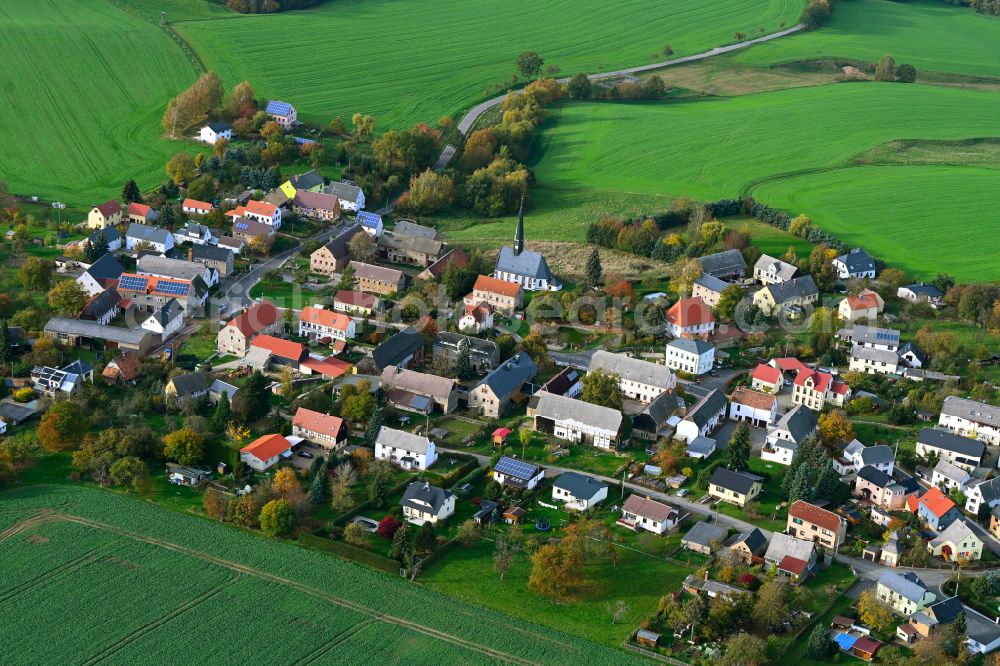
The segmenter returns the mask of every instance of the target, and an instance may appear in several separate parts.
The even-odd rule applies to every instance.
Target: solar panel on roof
[[[269,114],[283,115],[288,115],[291,109],[291,104],[275,100],[270,100],[266,108],[266,112]]]
[[[381,221],[381,217],[378,215],[370,212],[362,211],[357,214],[356,221],[366,226],[376,226]]]
[[[521,479],[530,479],[536,467],[536,465],[522,461],[504,457],[497,462],[494,468],[494,471],[508,476],[512,476]]]
[[[160,281],[157,286],[157,292],[173,295],[183,295],[188,293],[189,288],[187,283],[175,282],[168,282]]]
[[[239,222],[234,225],[234,228],[237,229],[244,230],[248,228],[248,224],[243,222]]]
[[[132,291],[142,291],[146,289],[149,279],[135,276],[121,276],[119,284],[119,288]]]

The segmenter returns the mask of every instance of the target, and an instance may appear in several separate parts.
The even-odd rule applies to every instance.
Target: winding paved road
[[[708,51],[692,55],[645,65],[588,75],[589,79],[594,80],[639,74],[667,67],[701,60],[738,50],[786,36],[803,30],[803,26],[799,24],[790,28],[756,38],[721,47],[717,47]],[[485,101],[471,108],[456,126],[463,135],[467,134],[481,115],[502,102],[506,94]],[[454,146],[448,145],[444,149],[438,161],[434,166],[435,170],[441,170],[445,168],[457,150]],[[567,83],[570,79],[566,77],[556,80],[560,83]]]

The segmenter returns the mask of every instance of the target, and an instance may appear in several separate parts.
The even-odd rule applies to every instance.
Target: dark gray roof
[[[207,376],[203,373],[195,373],[180,374],[171,379],[178,396],[183,397],[193,395],[208,390],[210,386],[210,382]]]
[[[468,341],[470,354],[491,357],[495,354],[499,354],[499,347],[495,342],[457,333],[442,331],[437,334],[435,341],[435,345],[440,345],[448,347],[453,347],[457,350],[458,346],[463,339]]]
[[[1000,626],[977,611],[967,606],[964,606],[968,637],[981,645],[986,646],[1000,639]]]
[[[866,465],[859,470],[857,474],[858,477],[875,485],[881,488],[885,488],[893,484],[894,482],[891,476],[871,465]]]
[[[205,260],[227,262],[233,257],[232,251],[226,248],[205,244],[193,244],[191,248],[191,255],[194,261]]]
[[[811,275],[800,277],[784,282],[766,286],[777,304],[781,304],[793,299],[802,298],[814,295],[818,295],[819,291]]]
[[[897,352],[888,350],[869,347],[864,347],[855,342],[851,354],[853,358],[875,362],[883,363],[891,367],[898,365],[899,359]]]
[[[867,272],[875,269],[875,261],[864,251],[859,248],[855,248],[846,254],[838,257],[837,260],[844,264],[851,274]]]
[[[544,256],[536,251],[526,250],[515,256],[512,248],[508,246],[502,246],[496,265],[496,270],[517,275],[546,280],[552,282],[556,281],[545,260]]]
[[[339,198],[347,201],[356,202],[362,193],[361,187],[348,183],[340,182],[330,182],[323,190],[324,193],[335,195]]]
[[[229,123],[222,121],[215,121],[207,123],[207,126],[215,132],[220,133],[232,129],[232,127]]]
[[[127,230],[126,235],[131,238],[152,243],[157,243],[166,244],[172,234],[165,229],[137,223],[131,223]]]
[[[88,238],[89,242],[94,244],[103,243],[102,247],[106,247],[115,241],[120,241],[121,235],[117,228],[113,226],[110,226],[98,229],[91,233]]]
[[[364,233],[363,228],[360,224],[355,224],[342,231],[324,246],[338,259],[347,257],[349,253],[349,243],[352,238],[359,233]]]
[[[96,320],[120,305],[121,300],[121,296],[113,287],[109,287],[102,292],[94,296],[91,300],[87,302],[80,314],[80,319]]]
[[[924,612],[930,612],[939,624],[949,624],[956,620],[959,615],[963,612],[962,604],[958,596],[953,596],[939,600],[927,607]]]
[[[10,402],[0,402],[0,418],[9,423],[17,424],[22,422],[38,413],[38,409],[25,405],[21,405]],[[31,402],[33,406],[37,402]]]
[[[981,459],[985,451],[985,445],[980,441],[960,436],[947,431],[933,428],[924,428],[918,435],[917,442],[930,446],[973,458],[977,460]]]
[[[435,240],[440,240],[440,233],[434,228],[418,224],[410,220],[397,220],[394,225],[392,232],[398,235]]]
[[[99,280],[102,279],[118,279],[124,271],[124,269],[118,260],[112,253],[108,252],[95,261],[86,272],[94,278]]]
[[[896,329],[885,328],[862,325],[856,325],[851,329],[845,329],[853,342],[865,342],[870,344],[889,345],[895,346],[899,344],[900,338],[900,331]]]
[[[166,303],[149,316],[156,320],[161,326],[165,327],[168,323],[172,321],[177,317],[183,315],[184,310],[176,298],[170,298]]]
[[[801,405],[796,405],[779,420],[775,428],[781,430],[787,430],[794,441],[799,442],[807,437],[815,431],[818,425],[817,415],[809,409]]]
[[[962,398],[957,396],[950,396],[945,398],[942,406],[941,413],[947,415],[965,419],[973,422],[1000,428],[1000,408],[986,403]]]
[[[553,482],[553,486],[560,488],[568,492],[574,497],[581,500],[590,500],[599,492],[601,488],[607,488],[606,485],[590,477],[574,472],[564,472]]]
[[[570,389],[581,381],[581,376],[579,371],[575,368],[571,366],[567,366],[549,380],[543,385],[542,390],[559,395],[565,395]]]
[[[146,338],[155,334],[148,331],[137,329],[130,329],[114,326],[107,326],[94,321],[54,317],[47,322],[44,329],[46,333],[59,333],[67,335],[72,335],[134,345],[141,345]]]
[[[974,485],[974,487],[979,489],[985,503],[989,503],[1000,499],[1000,477],[994,477]]]
[[[488,385],[499,399],[510,395],[537,373],[537,366],[526,352],[519,352],[513,357],[504,362],[486,376],[481,383]]]
[[[707,547],[711,547],[714,542],[720,542],[724,540],[728,533],[728,529],[715,523],[703,521],[694,524],[690,530],[686,533],[682,539],[682,543],[691,543]]]
[[[714,351],[715,345],[699,339],[678,338],[666,344],[669,347],[673,347],[686,352],[695,354],[699,356],[707,352]]]
[[[908,342],[899,347],[899,355],[902,356],[908,353],[912,353],[917,360],[922,364],[926,362],[926,356],[923,351],[912,342]]]
[[[308,172],[291,177],[289,181],[293,187],[297,190],[301,189],[308,190],[318,186],[322,186],[324,182],[323,176],[313,169]]]
[[[903,574],[895,572],[887,571],[878,579],[878,584],[887,588],[898,594],[907,600],[916,602],[922,599],[927,590],[927,586],[923,582],[914,572],[907,572]]]
[[[895,461],[895,456],[892,449],[886,445],[874,445],[876,446],[866,447],[861,451],[861,459],[864,465],[872,465],[889,463]]]
[[[747,266],[744,258],[739,250],[731,249],[701,257],[698,260],[702,267],[703,273],[713,276],[726,275],[738,271],[745,271]]]
[[[590,403],[561,395],[541,391],[532,396],[533,405],[536,415],[558,422],[571,422],[585,425],[603,430],[617,433],[621,426],[623,418],[622,413],[616,409]]]
[[[428,512],[428,504],[432,513],[437,514],[451,493],[441,488],[433,486],[426,482],[414,481],[407,486],[403,494],[400,504],[422,512]]]
[[[393,365],[399,365],[407,358],[419,350],[424,345],[424,340],[414,327],[410,326],[393,335],[374,348],[372,352],[373,359],[380,370]]]
[[[712,438],[701,436],[695,438],[687,445],[686,450],[691,453],[699,454],[706,457],[712,454],[717,447],[717,441]]]
[[[915,296],[920,297],[922,296],[932,300],[943,298],[943,293],[932,285],[924,283],[917,283],[908,285],[903,288],[912,292]]]
[[[768,543],[767,538],[759,528],[754,527],[749,531],[738,536],[736,543],[745,543],[752,554],[759,554],[763,552]]]
[[[690,410],[683,420],[693,421],[700,428],[710,421],[715,415],[726,410],[728,405],[728,401],[724,393],[715,388],[706,395]]]
[[[723,467],[718,467],[713,473],[710,483],[735,492],[742,495],[748,494],[751,490],[755,482],[761,481],[761,477],[745,472],[736,472]]]
[[[731,284],[717,278],[711,275],[704,273],[693,282],[716,293],[720,293]]]

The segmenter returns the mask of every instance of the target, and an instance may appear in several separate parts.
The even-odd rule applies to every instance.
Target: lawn
[[[925,70],[983,76],[1000,76],[1000,19],[979,14],[970,9],[954,7],[936,0],[917,0],[901,3],[890,0],[853,0],[837,4],[832,18],[823,29],[755,46],[738,56],[739,60],[749,64],[762,65],[827,57],[860,59],[869,62],[876,62],[885,54],[892,54],[897,63],[911,63],[919,70]]]
[[[446,598],[401,580],[329,556],[117,495],[80,487],[32,486],[5,493],[0,504],[0,529],[10,527],[44,509],[58,511],[59,517],[20,525],[0,538],[0,556],[10,569],[0,584],[0,614],[4,619],[5,649],[22,663],[45,663],[108,658],[121,663],[148,661],[148,655],[168,651],[178,659],[213,663],[250,661],[266,653],[271,661],[288,663],[318,659],[322,663],[400,663],[415,664],[504,662],[531,663],[633,663],[629,655],[505,615]],[[235,642],[217,639],[245,622],[246,608],[268,608],[254,628],[237,630]],[[61,626],[59,640],[52,641],[51,626]]]
[[[557,106],[534,151],[536,175],[542,185],[714,199],[739,196],[744,190],[770,205],[809,215],[821,227],[851,243],[861,245],[885,261],[924,275],[948,270],[961,279],[1000,277],[1000,268],[986,259],[1000,251],[1000,236],[992,233],[982,194],[1000,187],[1000,170],[928,163],[917,166],[855,166],[853,159],[862,152],[870,163],[873,149],[897,138],[952,140],[996,134],[992,116],[1000,105],[999,93],[917,85],[858,83],[795,88],[727,98],[651,103],[574,103]],[[583,238],[590,219],[579,224],[572,218],[557,227],[535,224],[534,238]],[[938,159],[952,161],[962,156],[961,151],[942,150]]]
[[[346,121],[357,111],[374,116],[380,129],[396,128],[461,112],[483,98],[486,87],[512,79],[516,55],[533,49],[565,75],[580,71],[594,72],[644,64],[663,59],[662,50],[669,43],[677,56],[689,54],[734,42],[734,32],[775,31],[798,20],[804,0],[727,0],[707,4],[698,0],[636,0],[626,5],[601,3],[596,0],[554,0],[550,2],[483,0],[473,3],[445,0],[420,4],[419,12],[406,0],[343,0],[304,11],[177,23],[174,28],[190,42],[209,68],[219,72],[228,86],[248,78],[259,94],[295,103],[301,120],[325,125],[335,115]],[[370,38],[379,40],[380,48],[363,47]]]
[[[0,88],[5,92],[0,124],[0,179],[6,180],[12,192],[58,198],[84,206],[119,194],[126,179],[135,178],[141,187],[150,187],[162,179],[165,162],[180,146],[160,138],[160,119],[168,99],[194,81],[197,74],[191,61],[163,30],[106,2],[82,0],[8,0],[0,4]]]

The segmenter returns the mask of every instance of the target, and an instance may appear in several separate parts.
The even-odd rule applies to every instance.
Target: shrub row
[[[321,537],[308,533],[302,533],[299,538],[299,544],[305,547],[328,552],[352,561],[358,562],[389,573],[398,575],[401,566],[397,561],[370,551],[342,542]]]

